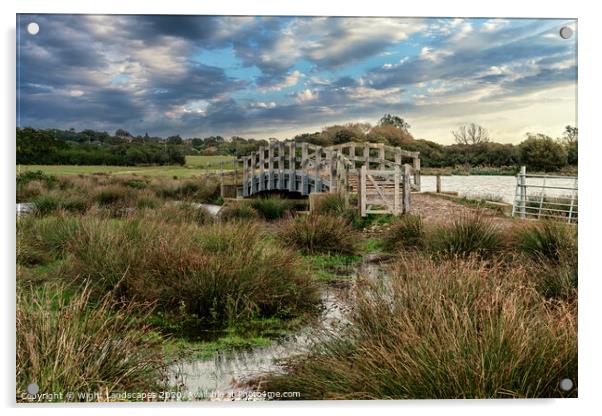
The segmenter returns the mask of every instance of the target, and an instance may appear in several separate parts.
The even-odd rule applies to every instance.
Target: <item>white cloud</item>
[[[316,100],[318,98],[319,94],[317,90],[306,89],[296,94],[296,99],[298,103],[303,103]]]
[[[272,101],[270,102],[254,102],[250,104],[251,109],[252,108],[259,109],[271,109],[276,107],[277,106],[276,102]]]
[[[452,55],[453,53],[452,51],[444,49],[434,50],[430,47],[422,47],[420,54],[420,58],[424,60],[429,60],[435,63],[439,62],[443,58]]]
[[[258,88],[261,91],[267,91],[274,90],[278,91],[287,88],[297,85],[300,79],[306,75],[297,70],[296,70],[291,73],[287,74],[281,82],[267,86]]]

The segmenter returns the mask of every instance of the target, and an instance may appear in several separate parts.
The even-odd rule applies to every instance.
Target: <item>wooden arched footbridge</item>
[[[234,164],[235,174],[242,168],[242,180],[240,184],[236,179],[239,190],[242,185],[241,197],[248,197],[265,192],[276,191],[296,193],[304,196],[317,192],[326,192],[357,193],[362,217],[370,213],[382,214],[396,214],[408,211],[410,206],[410,191],[420,189],[420,163],[419,152],[413,152],[379,143],[348,143],[331,146],[320,146],[307,143],[285,142],[275,141],[248,155],[240,157]]]

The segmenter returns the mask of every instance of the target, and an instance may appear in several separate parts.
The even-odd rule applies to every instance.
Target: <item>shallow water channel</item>
[[[318,333],[335,330],[346,322],[346,314],[350,307],[350,290],[353,286],[355,277],[343,285],[325,285],[321,290],[323,310],[315,324],[310,324],[295,333],[274,341],[270,346],[236,351],[226,354],[216,353],[212,359],[179,360],[168,368],[168,385],[177,387],[183,394],[175,400],[254,400],[262,398],[247,385],[249,381],[258,377],[265,373],[283,371],[278,361],[306,351],[318,337]],[[383,275],[382,266],[366,255],[363,260],[357,267],[355,275],[377,279]]]

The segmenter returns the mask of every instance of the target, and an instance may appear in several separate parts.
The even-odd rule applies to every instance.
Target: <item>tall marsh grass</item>
[[[287,245],[303,251],[310,254],[322,253],[331,254],[345,254],[350,255],[357,254],[358,250],[358,235],[351,225],[342,218],[330,215],[321,215],[313,214],[306,217],[300,217],[288,220],[282,223],[278,232],[279,238]]]
[[[58,275],[69,281],[89,282],[95,296],[111,291],[128,300],[156,303],[159,309],[167,311],[183,310],[187,313],[212,322],[255,316],[287,316],[299,314],[313,307],[318,299],[313,279],[303,272],[302,260],[297,254],[265,236],[255,224],[224,223],[199,226],[188,223],[172,224],[147,218],[141,219],[134,217],[118,220],[93,217],[70,217],[66,216],[22,223],[20,229],[21,263],[64,258]]]
[[[562,392],[558,384],[564,377],[577,381],[577,322],[576,307],[572,304],[546,301],[529,282],[529,271],[517,264],[511,267],[480,260],[472,255],[469,259],[453,259],[437,262],[430,258],[402,258],[393,266],[388,282],[364,281],[355,291],[356,303],[349,317],[351,323],[342,330],[330,333],[307,354],[289,359],[285,364],[285,374],[274,374],[261,382],[264,389],[279,391],[300,391],[303,399],[425,399],[535,397],[551,397],[574,396],[575,392]]]
[[[160,337],[149,335],[147,326],[143,323],[147,314],[140,305],[128,304],[117,304],[108,294],[91,307],[91,290],[86,288],[73,294],[63,286],[21,289],[17,293],[16,324],[16,387],[18,400],[28,400],[21,395],[27,392],[28,383],[36,383],[40,388],[39,393],[60,393],[64,396],[56,401],[67,401],[66,393],[99,393],[101,397],[108,393],[127,391],[146,391],[157,383],[164,367]],[[72,401],[83,401],[75,396]]]

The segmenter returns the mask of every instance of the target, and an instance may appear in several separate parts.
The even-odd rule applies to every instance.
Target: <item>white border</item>
[[[0,391],[3,404],[11,412],[58,414],[102,414],[108,411],[119,414],[204,413],[287,414],[328,413],[365,413],[376,407],[378,412],[394,414],[438,413],[465,415],[473,414],[504,415],[511,413],[556,414],[585,413],[599,406],[601,370],[599,356],[601,351],[599,314],[602,292],[599,259],[600,214],[599,194],[601,169],[600,122],[601,73],[599,48],[601,17],[590,4],[596,2],[560,1],[531,2],[514,0],[494,2],[460,0],[450,1],[432,1],[424,0],[412,2],[373,0],[363,2],[311,0],[292,2],[273,0],[194,2],[189,0],[143,1],[105,0],[93,3],[74,0],[22,0],[15,4],[2,3],[3,49],[2,79],[4,95],[0,101],[4,135],[0,140],[4,197],[1,210],[4,223],[2,245],[3,284],[2,321],[3,341],[1,346],[3,366]],[[14,400],[14,287],[15,258],[14,249],[15,213],[14,206],[15,142],[15,16],[16,12],[29,13],[207,14],[268,15],[427,16],[490,17],[554,17],[579,19],[579,126],[581,134],[580,169],[580,236],[579,341],[579,399],[569,400],[469,401],[341,402],[186,404],[174,407],[133,405],[128,408],[114,406],[74,407],[47,406],[43,409],[23,407],[15,409]]]

